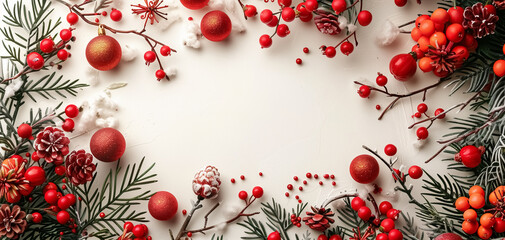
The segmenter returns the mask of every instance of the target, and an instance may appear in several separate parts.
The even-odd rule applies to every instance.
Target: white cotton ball
[[[186,20],[184,23],[183,32],[184,30],[183,37],[183,44],[186,46],[194,48],[199,48],[200,46],[199,36],[201,34],[199,25],[194,21],[192,20]]]
[[[160,21],[157,25],[158,27],[159,25],[160,30],[164,31],[168,29],[172,24],[181,20],[182,18],[179,12],[173,11],[170,12],[169,11],[165,17],[168,19]]]
[[[90,66],[88,66],[86,70],[86,78],[88,79],[88,83],[92,86],[98,84],[99,80],[99,71],[94,68]]]
[[[177,73],[177,69],[174,67],[167,67],[165,70],[166,75],[170,78],[173,77],[175,77]]]
[[[400,32],[400,29],[389,20],[386,20],[386,21],[382,27],[379,31],[376,38],[377,42],[380,46],[386,46],[391,44],[395,41],[398,36]]]
[[[121,60],[124,61],[129,62],[135,59],[138,54],[137,48],[135,46],[127,44],[126,43],[123,47],[122,45],[122,56]]]
[[[227,0],[211,0],[208,2],[208,6],[211,8],[216,9],[224,9],[225,5],[225,1]]]
[[[23,82],[22,80],[18,78],[19,79],[12,80],[9,85],[6,86],[4,90],[5,90],[4,95],[4,99],[6,99],[14,96],[19,89],[20,89],[23,84]]]
[[[349,32],[349,33],[353,33],[357,30],[357,26],[353,24],[349,24],[348,23],[347,28]]]
[[[342,29],[346,28],[348,23],[348,22],[347,18],[346,18],[342,16],[341,15],[338,19],[339,24],[339,28]]]
[[[223,215],[227,218],[231,218],[237,215],[242,209],[242,207],[236,204],[234,204],[226,208]]]
[[[424,146],[427,141],[428,140],[416,140],[413,142],[413,146],[417,149],[421,149]]]

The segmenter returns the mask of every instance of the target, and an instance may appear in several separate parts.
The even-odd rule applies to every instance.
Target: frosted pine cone
[[[46,127],[44,130],[38,133],[34,143],[34,147],[38,156],[45,159],[49,163],[53,163],[57,165],[61,165],[64,161],[64,156],[68,154],[69,150],[68,145],[70,142],[69,138],[65,136],[64,132],[57,128],[50,127]]]
[[[79,151],[74,151],[70,153],[67,157],[65,165],[66,167],[66,174],[70,181],[75,185],[85,184],[86,182],[91,181],[93,177],[93,173],[96,169],[96,167],[93,163],[93,156],[89,153],[87,153],[83,150],[77,150]]]
[[[338,17],[332,13],[320,10],[316,10],[316,15],[314,18],[314,22],[319,31],[323,33],[324,34],[335,35],[340,33],[341,29],[339,25]]]
[[[194,193],[200,197],[209,199],[217,196],[220,189],[221,182],[220,178],[220,174],[217,168],[212,166],[208,166],[203,169],[197,172],[193,180],[193,185],[192,183]]]
[[[334,214],[330,209],[311,207],[312,211],[313,212],[306,212],[307,216],[302,219],[308,227],[309,226],[311,229],[323,232],[327,229],[329,228],[331,223],[334,223],[334,219],[330,218],[335,215]]]
[[[505,10],[505,0],[494,0],[494,4],[497,10]]]
[[[18,239],[21,234],[25,231],[27,224],[26,219],[25,221],[26,214],[18,205],[14,205],[11,210],[8,204],[3,204],[0,208],[0,237],[6,237],[10,239]]]
[[[498,22],[499,17],[494,14],[489,13],[489,11],[483,6],[481,2],[475,4],[471,7],[466,7],[463,15],[464,17],[463,26],[471,32],[473,36],[477,38],[481,38],[494,33],[497,20]]]

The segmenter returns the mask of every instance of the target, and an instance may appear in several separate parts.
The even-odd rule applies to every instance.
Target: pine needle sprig
[[[420,230],[415,223],[415,219],[408,214],[410,213],[404,213],[403,210],[400,214],[403,220],[402,228],[400,229],[402,232],[406,240],[424,240],[425,238],[425,233],[421,231]]]
[[[277,231],[281,234],[281,238],[284,239],[289,240],[289,235],[288,237],[287,231],[292,225],[290,220],[290,216],[284,208],[272,198],[272,203],[267,202],[265,203],[261,203],[262,207],[261,208],[262,212],[266,215],[268,222],[266,223],[269,228],[273,231]]]
[[[256,220],[256,219],[251,217],[247,217],[243,222],[237,223],[238,225],[243,227],[247,229],[244,233],[248,236],[244,236],[240,238],[249,240],[258,239],[266,240],[268,236],[268,234],[264,225],[261,221]]]
[[[33,94],[37,94],[41,96],[46,99],[57,99],[53,94],[54,93],[63,98],[67,98],[67,96],[63,93],[67,93],[72,96],[76,96],[78,90],[90,85],[79,83],[79,80],[63,80],[63,76],[59,76],[58,78],[55,78],[55,71],[51,74],[45,76],[40,79],[36,80],[29,80],[26,84],[23,92],[35,102],[36,100]]]

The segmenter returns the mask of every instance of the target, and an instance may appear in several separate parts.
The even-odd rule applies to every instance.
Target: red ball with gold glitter
[[[122,52],[121,47],[117,40],[112,37],[105,35],[105,31],[101,27],[99,30],[99,35],[91,40],[88,44],[85,51],[87,60],[90,65],[96,69],[102,71],[106,71],[110,70],[114,68],[118,65],[120,61],[122,56]]]
[[[350,165],[350,173],[353,179],[359,183],[366,184],[373,182],[378,176],[379,172],[379,165],[376,159],[369,155],[364,154],[358,156],[353,159]]]
[[[189,9],[195,10],[200,9],[208,5],[209,0],[181,0],[179,1],[183,4],[182,5]]]
[[[98,160],[106,162],[112,162],[118,160],[123,154],[125,150],[126,146],[126,142],[124,136],[118,130],[111,128],[103,128],[94,133],[90,141],[90,149],[92,153]]]
[[[227,14],[219,10],[215,10],[208,13],[202,18],[200,26],[201,27],[201,31],[204,36],[211,41],[215,41],[216,42],[221,41],[225,39],[230,35],[232,27],[231,21]]]
[[[178,204],[177,200],[174,195],[168,192],[164,191],[160,191],[156,193],[149,199],[148,206],[149,213],[156,219],[162,221],[170,220],[174,217],[177,212]]]

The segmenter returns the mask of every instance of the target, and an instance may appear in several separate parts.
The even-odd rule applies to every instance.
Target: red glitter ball
[[[259,172],[259,176],[263,176],[263,173],[261,172]]]
[[[294,181],[298,181],[298,177],[296,176],[294,176],[293,179]]]
[[[314,178],[317,179],[319,178],[318,174],[314,174]]]
[[[324,177],[326,179],[330,178],[329,177],[329,174],[324,174],[323,178]]]
[[[185,209],[183,209],[182,212],[183,215],[186,215],[187,214],[187,210]]]
[[[331,180],[332,179],[335,179],[335,176],[334,175],[330,175]]]
[[[323,185],[323,182],[321,181],[319,181],[319,185]]]
[[[244,174],[243,176],[242,174],[240,177],[241,180],[244,180],[245,178]]]
[[[290,195],[289,192],[286,192],[285,195],[287,197],[291,196]]]
[[[293,185],[292,184],[288,184],[287,187],[288,190],[292,190],[293,189]]]
[[[299,196],[297,195],[296,194],[295,199],[299,199]]]
[[[235,183],[236,180],[233,178],[231,178],[231,183]]]
[[[307,178],[311,178],[312,176],[312,174],[311,173],[307,173],[306,176]]]
[[[303,191],[303,187],[301,185],[299,188],[300,191]]]
[[[305,180],[304,179],[303,184],[307,185],[307,181]]]

